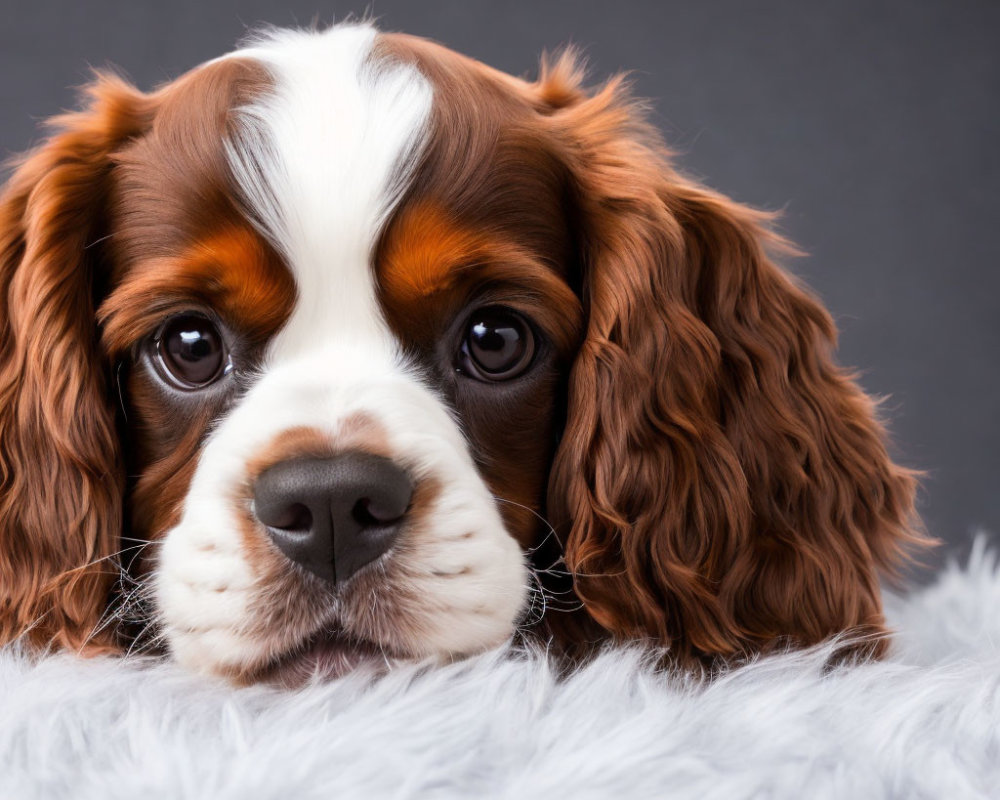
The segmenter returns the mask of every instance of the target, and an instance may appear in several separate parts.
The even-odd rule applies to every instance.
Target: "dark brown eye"
[[[164,325],[156,341],[158,355],[165,371],[181,388],[198,389],[211,384],[228,371],[229,358],[222,336],[213,322],[197,314],[183,314],[171,318]]]
[[[459,369],[482,380],[499,381],[511,379],[523,373],[531,363],[535,349],[535,340],[530,326],[518,313],[497,306],[476,311],[470,318],[466,327],[459,356]]]

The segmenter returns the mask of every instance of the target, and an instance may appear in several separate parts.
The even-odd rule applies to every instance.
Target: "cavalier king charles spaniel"
[[[571,54],[545,62],[535,82],[515,78],[425,40],[349,23],[320,32],[272,31],[146,95],[109,73],[96,76],[81,110],[56,118],[49,140],[17,162],[0,201],[0,641],[99,653],[147,642],[187,667],[245,682],[344,670],[364,659],[458,658],[527,635],[574,653],[604,641],[643,640],[663,647],[679,665],[723,663],[779,647],[807,646],[844,631],[860,634],[867,655],[885,649],[878,577],[923,539],[913,512],[914,474],[890,461],[873,402],[831,358],[835,327],[820,303],[771,259],[792,249],[769,228],[770,218],[682,176],[620,77],[589,91]]]

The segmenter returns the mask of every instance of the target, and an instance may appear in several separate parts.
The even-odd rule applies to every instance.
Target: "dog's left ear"
[[[579,90],[579,75],[571,61],[563,58],[534,85],[536,101],[561,144],[571,177],[581,245],[581,293],[590,319],[569,377],[567,422],[551,473],[548,512],[561,537],[576,591],[591,616],[614,635],[669,643],[677,658],[708,658],[760,651],[777,643],[812,644],[843,630],[883,633],[878,573],[899,561],[904,545],[922,543],[913,515],[914,475],[890,461],[873,403],[848,374],[833,363],[834,323],[818,301],[771,261],[769,253],[789,248],[767,228],[768,218],[675,173],[659,140],[618,79],[593,95]]]
[[[98,283],[105,278],[95,242],[102,236],[115,150],[149,126],[152,114],[150,99],[114,77],[100,76],[88,90],[87,108],[54,120],[52,138],[22,160],[0,196],[0,644],[22,637],[32,644],[98,648],[109,645],[112,632],[96,630],[117,571],[113,559],[121,532],[123,475],[117,441],[114,399],[109,384],[109,367],[98,352],[94,307]]]

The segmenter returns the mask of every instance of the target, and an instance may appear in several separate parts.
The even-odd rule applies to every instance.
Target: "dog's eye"
[[[460,349],[458,368],[462,371],[484,381],[499,381],[511,379],[523,373],[531,363],[535,349],[535,338],[530,326],[523,317],[509,309],[497,307],[488,307],[475,312],[468,321]]]
[[[212,321],[202,316],[188,313],[172,317],[162,327],[156,341],[158,357],[166,374],[183,389],[200,389],[212,383],[228,371],[230,364],[229,356],[222,335]]]

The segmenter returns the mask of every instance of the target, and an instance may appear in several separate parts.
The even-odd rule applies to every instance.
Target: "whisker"
[[[538,512],[528,506],[494,494],[495,500],[526,510],[544,524],[547,530],[546,535],[533,547],[526,551],[532,554],[548,541],[549,537],[555,537],[561,549],[562,544],[558,539],[558,535],[554,527],[549,521]]]
[[[533,571],[530,573],[535,583],[534,587],[529,586],[530,597],[531,601],[523,619],[517,629],[528,628],[541,621],[545,616],[548,606],[545,590],[538,577]],[[536,597],[541,601],[541,609],[536,618],[532,618],[532,613],[536,607]]]
[[[66,571],[66,575],[86,569],[104,561],[111,560],[130,552],[141,550],[153,544],[159,544],[162,542],[156,541],[146,541],[139,547],[128,546],[108,555],[100,557],[84,564],[72,568]],[[132,540],[136,542],[141,540]]]

